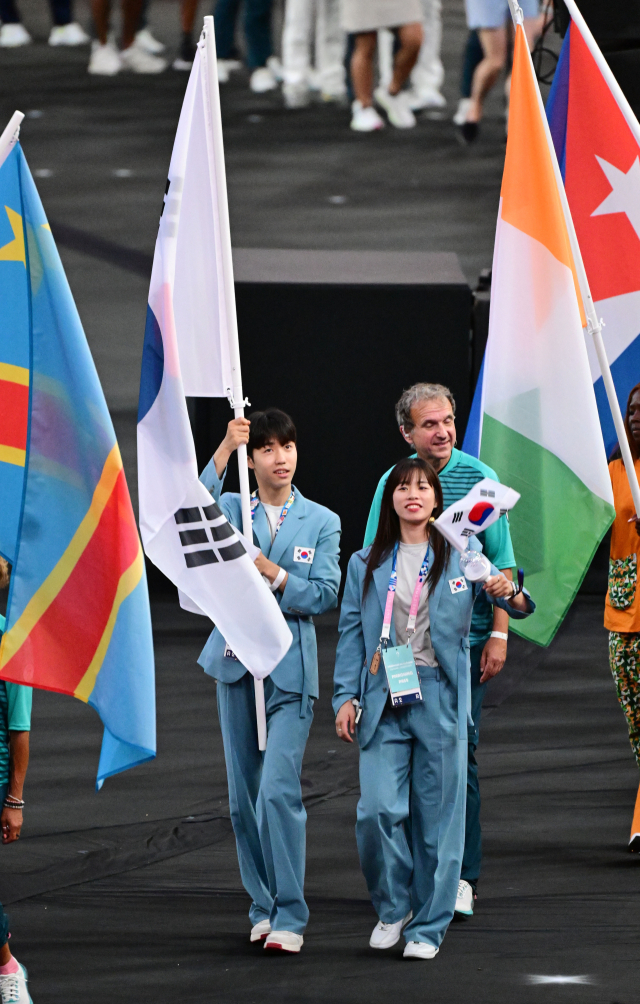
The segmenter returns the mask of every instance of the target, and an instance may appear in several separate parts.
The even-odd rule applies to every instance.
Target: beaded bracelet
[[[3,807],[11,809],[18,809],[22,810],[25,806],[25,802],[21,799],[17,799],[13,800],[13,796],[8,796],[3,802]],[[8,801],[10,797],[12,800]]]

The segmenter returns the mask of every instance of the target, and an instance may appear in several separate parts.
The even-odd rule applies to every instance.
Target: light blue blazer
[[[373,581],[363,603],[362,598],[367,556],[370,551],[368,547],[355,553],[349,563],[339,625],[340,636],[336,656],[333,705],[335,713],[349,699],[358,699],[362,706],[362,715],[358,729],[358,740],[361,748],[365,747],[372,739],[388,698],[388,686],[383,663],[375,676],[368,670],[379,643],[392,563],[392,554],[373,572]],[[458,694],[458,738],[466,740],[470,703],[470,673],[469,634],[473,603],[481,588],[468,583],[465,591],[452,592],[451,584],[462,575],[459,564],[460,554],[452,548],[449,561],[429,599],[430,630],[432,643],[439,665]],[[492,600],[512,616],[519,619],[530,615],[516,610],[504,599]],[[397,644],[394,625],[392,620],[389,645]],[[472,549],[483,550],[476,538],[469,538]],[[536,605],[529,599],[532,613]],[[492,564],[492,574],[499,573]]]
[[[315,629],[312,617],[336,608],[341,576],[339,565],[339,544],[341,529],[339,517],[328,509],[304,498],[294,485],[295,498],[272,544],[268,520],[261,504],[256,508],[253,526],[254,540],[264,555],[290,573],[284,591],[278,590],[275,595],[293,636],[292,646],[270,676],[280,690],[317,698],[319,694],[317,648]],[[210,636],[198,660],[206,673],[224,683],[234,683],[248,671],[239,661],[224,657],[225,640],[216,627]],[[241,499],[238,493],[221,494],[224,477],[219,479],[212,459],[200,477],[232,525],[242,530]],[[294,560],[295,547],[315,549],[312,564]],[[306,710],[306,699],[301,704]]]

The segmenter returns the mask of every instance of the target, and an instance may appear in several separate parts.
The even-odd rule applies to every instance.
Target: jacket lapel
[[[276,536],[268,556],[274,563],[278,564],[287,551],[296,534],[300,528],[300,521],[306,514],[306,501],[299,491],[292,485],[295,495],[295,499],[286,516]],[[308,546],[314,546],[312,541],[303,542]]]

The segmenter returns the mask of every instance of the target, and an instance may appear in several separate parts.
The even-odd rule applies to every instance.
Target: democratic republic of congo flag
[[[536,615],[512,629],[543,646],[550,643],[577,591],[597,547],[614,517],[612,492],[585,343],[586,320],[573,252],[572,223],[523,28],[519,23],[516,28],[509,120],[509,129],[494,252],[489,333],[482,375],[478,384],[464,447],[497,471],[501,481],[519,492],[522,498],[509,517],[517,563],[524,567],[528,586],[537,604]]]
[[[584,263],[597,314],[604,322],[602,335],[621,409],[624,415],[630,390],[640,379],[640,126],[588,28],[577,11],[578,21],[572,20],[566,34],[547,105],[547,114]],[[592,339],[586,340],[606,450],[609,454],[618,441]]]
[[[115,434],[95,367],[46,217],[21,148],[17,143],[0,166],[0,296],[3,308],[0,329],[0,550],[13,564],[6,627],[0,648],[0,679],[72,695],[96,708],[105,728],[98,773],[98,788],[108,776],[155,757],[154,665],[149,604],[143,556]]]

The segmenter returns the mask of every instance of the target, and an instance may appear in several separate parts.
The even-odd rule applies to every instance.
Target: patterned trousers
[[[640,633],[623,633],[611,631],[609,635],[609,656],[610,666],[615,682],[619,701],[627,720],[630,742],[638,765],[640,768]]]

